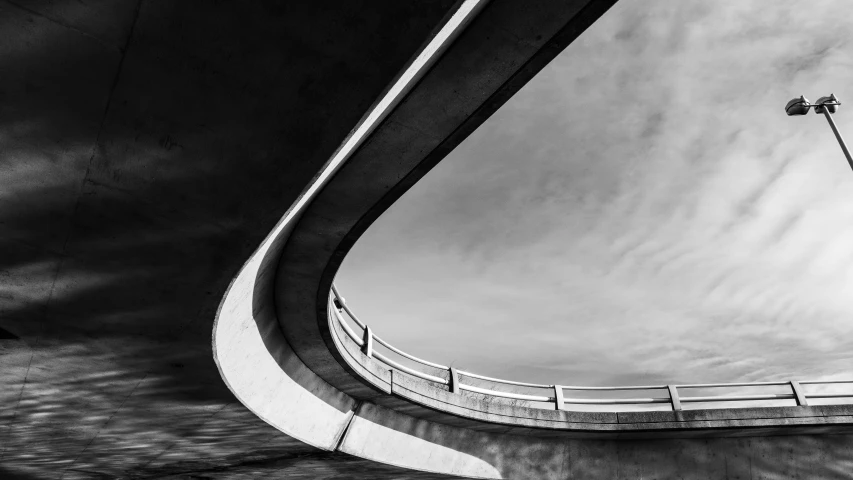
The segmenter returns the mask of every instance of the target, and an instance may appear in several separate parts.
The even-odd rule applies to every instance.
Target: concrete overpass
[[[487,2],[173,2],[132,0],[92,2],[2,2],[0,8],[6,40],[2,47],[4,201],[0,211],[3,288],[0,333],[0,478],[639,478],[847,478],[851,463],[850,410],[845,407],[797,407],[741,414],[735,429],[701,422],[732,421],[732,413],[681,414],[680,418],[656,417],[638,438],[577,427],[578,415],[498,402],[486,405],[475,396],[460,396],[384,371],[334,334],[327,307],[331,282],[343,256],[370,223],[608,8],[614,1],[494,0]],[[509,423],[459,410],[473,406],[472,411],[513,413]],[[608,424],[599,417],[585,417],[588,424]]]

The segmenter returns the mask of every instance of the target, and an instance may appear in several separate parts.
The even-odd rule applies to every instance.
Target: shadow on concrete
[[[285,2],[172,2],[127,0],[119,2],[29,2],[24,6],[0,1],[0,24],[8,41],[0,48],[1,87],[4,107],[0,112],[3,200],[0,204],[0,328],[21,342],[5,342],[0,354],[0,462],[4,476],[63,477],[131,476],[150,471],[163,475],[184,460],[218,467],[263,452],[257,460],[317,451],[281,435],[240,406],[222,382],[213,362],[210,341],[214,313],[232,277],[360,118],[451,7],[453,2],[341,2],[321,0]]]
[[[261,261],[256,277],[251,301],[253,318],[265,347],[280,368],[287,376],[316,397],[342,413],[351,412],[354,405],[353,399],[330,386],[322,379],[308,370],[287,342],[281,329],[274,306],[275,270],[278,264],[281,250],[289,235],[289,228],[285,227],[283,234],[274,239],[268,251]]]
[[[18,336],[4,329],[0,328],[0,340],[19,340]]]

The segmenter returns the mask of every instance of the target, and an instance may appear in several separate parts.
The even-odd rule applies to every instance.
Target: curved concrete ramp
[[[274,238],[269,238],[243,268],[230,287],[220,307],[214,327],[213,344],[214,355],[223,379],[240,401],[259,417],[288,435],[316,447],[326,450],[335,450],[347,425],[351,420],[358,402],[329,385],[308,369],[295,355],[278,330],[274,312],[268,302],[255,309],[255,294],[269,294],[269,276],[261,273]]]
[[[324,381],[296,356],[279,329],[272,301],[276,260],[294,225],[295,211],[278,226],[238,274],[221,304],[214,330],[214,351],[221,374],[237,398],[257,415],[286,434],[323,450],[335,450],[384,464],[453,477],[501,479],[545,479],[590,478],[615,479],[658,478],[732,479],[741,478],[848,478],[853,459],[853,435],[822,435],[820,430],[802,431],[793,436],[762,436],[763,432],[752,432],[748,438],[672,438],[633,440],[605,439],[547,438],[498,432],[484,432],[415,417],[349,396]]]
[[[592,436],[576,424],[546,429],[543,425],[565,420],[564,412],[553,412],[555,422],[538,413],[523,419],[524,407],[517,411],[518,424],[494,421],[487,413],[476,418],[459,410],[452,411],[433,402],[441,395],[404,380],[396,382],[388,370],[374,372],[387,384],[371,380],[366,372],[374,368],[354,352],[338,349],[329,329],[326,307],[331,280],[346,251],[374,219],[533,75],[604,10],[607,2],[576,2],[569,19],[545,22],[566,9],[557,2],[540,1],[533,20],[525,17],[513,2],[494,0],[387,116],[375,118],[377,125],[360,147],[330,163],[281,221],[239,273],[222,302],[214,330],[214,351],[221,374],[236,397],[257,415],[287,435],[314,446],[429,475],[490,479],[641,478],[847,478],[853,461],[853,415],[849,408],[810,409],[805,415],[789,410],[743,412],[737,422],[701,413],[685,418],[626,415],[624,423],[614,414],[615,426],[594,418],[605,434]],[[427,103],[449,92],[459,100],[452,107],[435,108]],[[548,24],[552,41],[537,38],[532,27]],[[471,58],[472,52],[493,51],[494,60]],[[405,385],[421,397],[404,395],[395,385]]]

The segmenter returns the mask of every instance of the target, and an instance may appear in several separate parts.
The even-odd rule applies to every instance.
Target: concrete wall
[[[472,478],[541,479],[711,479],[715,480],[756,479],[850,479],[853,471],[853,435],[809,435],[736,438],[633,440],[544,439],[477,432],[450,427],[410,417],[405,418],[380,407],[365,404],[360,409],[341,447],[342,451],[394,464],[459,474]],[[440,448],[426,448],[436,444]]]

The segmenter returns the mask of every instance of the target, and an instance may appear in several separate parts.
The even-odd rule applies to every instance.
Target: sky
[[[382,338],[419,357],[490,376],[537,383],[575,385],[622,385],[853,378],[853,175],[823,116],[786,117],[784,103],[804,93],[811,101],[834,92],[842,102],[853,97],[853,2],[804,0],[621,0],[395,204],[359,239],[338,273],[337,284],[352,309]],[[840,129],[853,141],[853,107],[841,106],[835,118]]]

